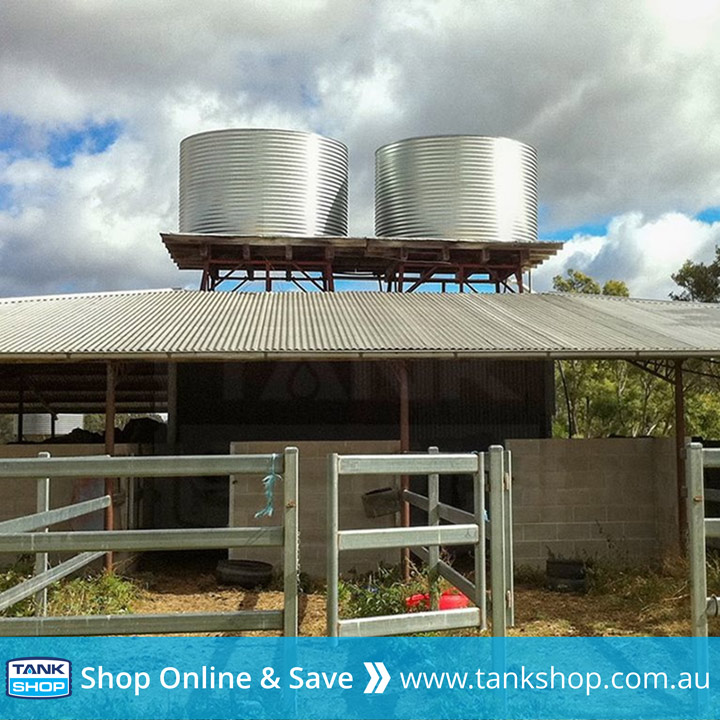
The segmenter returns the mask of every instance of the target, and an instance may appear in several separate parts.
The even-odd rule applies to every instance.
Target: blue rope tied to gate
[[[270,473],[263,478],[262,482],[265,489],[266,504],[264,508],[254,514],[254,518],[272,517],[274,510],[273,494],[276,481],[282,481],[282,476],[276,472],[276,462],[279,456],[278,454],[274,453],[272,455]]]

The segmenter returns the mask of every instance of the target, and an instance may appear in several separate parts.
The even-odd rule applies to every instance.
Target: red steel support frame
[[[161,233],[165,245],[178,268],[202,271],[201,289],[209,291],[219,289],[236,291],[250,282],[260,282],[269,290],[274,290],[277,282],[292,283],[301,288],[333,292],[339,281],[372,282],[387,292],[411,292],[430,283],[443,291],[475,291],[479,285],[491,285],[498,291],[524,292],[523,273],[538,266],[561,250],[563,243],[539,241],[533,242],[491,242],[475,239],[329,236],[221,235]]]
[[[368,282],[370,271],[354,274],[338,267],[332,258],[319,260],[273,259],[237,259],[232,261],[206,258],[203,268],[200,289],[206,291],[217,290],[223,284],[236,283],[232,290],[239,290],[250,282],[263,282],[265,291],[271,291],[276,283],[293,283],[302,290],[310,288],[326,292],[334,292],[337,280]],[[387,258],[383,268],[374,272],[376,277],[382,276],[387,292],[412,292],[424,285],[431,284],[440,286],[441,292],[446,292],[449,287],[457,287],[459,292],[470,291],[477,292],[476,285],[493,285],[496,292],[505,291],[516,292],[509,282],[515,281],[519,294],[525,290],[522,280],[522,264],[460,263]]]

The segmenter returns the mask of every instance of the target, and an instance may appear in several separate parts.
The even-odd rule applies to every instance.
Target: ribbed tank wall
[[[410,138],[386,145],[376,150],[375,203],[375,231],[377,236],[454,238],[484,241],[505,241],[528,242],[537,240],[537,157],[533,147],[509,138],[459,135]]]
[[[180,147],[179,230],[186,233],[257,235],[347,235],[347,188],[348,166],[347,148],[338,141],[310,133],[275,129],[227,129],[196,134],[184,139]]]

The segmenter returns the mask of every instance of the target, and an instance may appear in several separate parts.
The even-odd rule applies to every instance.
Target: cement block
[[[537,507],[519,506],[514,502],[513,511],[513,517],[514,527],[520,527],[526,523],[537,523],[541,521],[541,515],[542,509]]]
[[[557,528],[557,539],[562,540],[583,540],[591,537],[591,523],[582,523],[568,522],[566,523],[558,523]]]
[[[523,531],[523,540],[558,540],[558,524],[554,523],[532,523],[530,524],[525,524]]]
[[[592,505],[577,505],[572,507],[572,520],[575,522],[600,522],[606,520],[608,512],[606,506],[594,504]]]
[[[566,505],[546,505],[538,509],[541,522],[550,522],[565,523],[573,520],[573,507]]]
[[[588,540],[577,540],[573,544],[572,556],[578,558],[606,558],[609,556],[617,557],[615,554],[610,552],[607,543],[601,540]]]

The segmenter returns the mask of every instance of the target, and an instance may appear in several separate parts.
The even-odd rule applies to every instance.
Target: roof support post
[[[410,410],[408,369],[406,361],[399,361],[394,364],[399,384],[400,416],[400,448],[402,453],[410,452]],[[410,571],[410,555],[409,548],[403,548],[401,552],[401,563],[402,573],[405,581],[409,581]],[[401,504],[401,527],[410,527],[410,505],[404,498]],[[406,474],[401,479],[401,488],[403,492],[409,489],[409,478]]]
[[[20,383],[18,403],[17,428],[17,443],[23,443],[24,427],[24,398],[25,390],[24,375],[21,373],[20,379]]]
[[[685,418],[685,410],[683,380],[683,360],[679,359],[674,361],[674,384],[675,418],[676,467],[677,487],[678,523],[680,554],[685,557],[687,551],[687,521],[685,469],[685,435],[686,431]]]
[[[117,367],[115,362],[109,360],[106,364],[106,388],[105,411],[105,453],[111,456],[115,454],[115,426],[116,404]],[[105,494],[110,496],[111,500],[105,511],[105,530],[114,530],[114,517],[113,496],[115,489],[115,478],[105,478]],[[113,560],[113,552],[108,552],[105,556],[105,568],[107,572],[112,572]]]
[[[176,454],[177,436],[177,362],[169,361],[167,368],[167,411],[168,415],[167,428],[167,441],[171,454]]]

